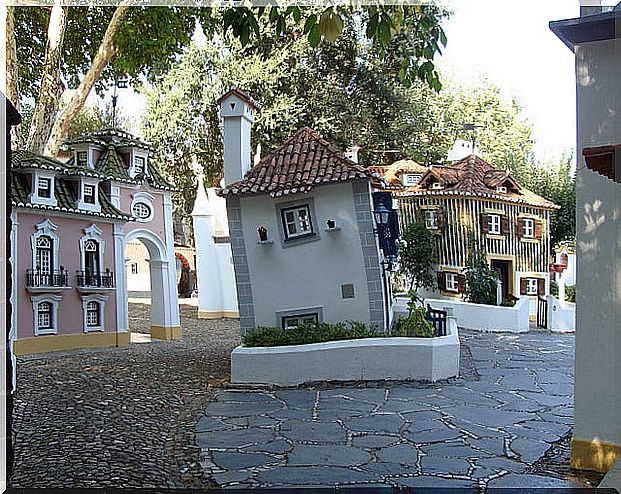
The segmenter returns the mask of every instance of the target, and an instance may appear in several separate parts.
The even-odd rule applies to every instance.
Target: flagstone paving
[[[538,462],[551,447],[571,432],[573,411],[573,336],[533,332],[517,335],[475,333],[463,331],[460,337],[472,356],[462,362],[462,378],[438,383],[380,383],[340,385],[325,384],[301,388],[264,390],[230,389],[217,394],[214,402],[207,406],[196,430],[196,441],[201,450],[201,464],[206,473],[223,487],[257,487],[341,485],[365,485],[471,487],[573,487],[582,485],[538,467]]]

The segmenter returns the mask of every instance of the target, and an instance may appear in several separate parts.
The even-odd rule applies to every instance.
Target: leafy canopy
[[[401,272],[410,283],[410,288],[417,290],[424,288],[431,290],[436,287],[435,268],[438,262],[437,245],[435,235],[421,223],[417,222],[413,222],[408,225],[403,232],[399,249],[399,263]]]

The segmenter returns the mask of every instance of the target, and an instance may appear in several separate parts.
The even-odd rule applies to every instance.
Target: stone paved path
[[[462,332],[461,338],[473,356],[463,359],[461,378],[434,384],[382,383],[361,387],[353,385],[259,391],[229,389],[218,393],[196,425],[196,442],[202,448],[201,463],[206,473],[224,487],[254,487],[345,484],[464,487],[559,487],[580,485],[538,467],[538,460],[557,442],[571,431],[573,420],[573,335],[554,335],[542,332],[517,335],[486,334]]]

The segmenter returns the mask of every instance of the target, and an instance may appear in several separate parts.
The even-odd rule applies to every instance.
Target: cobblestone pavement
[[[261,391],[228,389],[217,393],[216,401],[207,406],[196,427],[196,442],[202,448],[201,461],[203,469],[223,487],[240,487],[354,484],[408,486],[477,487],[483,491],[490,487],[562,487],[589,486],[588,477],[578,478],[554,461],[561,455],[567,459],[567,447],[573,420],[573,336],[540,332],[517,335],[506,335],[463,332],[462,378],[436,384],[378,383],[364,387],[323,385],[318,387]]]
[[[98,349],[34,355],[18,358],[16,403],[14,422],[16,464],[10,487],[172,487],[183,488],[206,487],[211,485],[198,464],[199,452],[194,440],[194,427],[201,413],[213,397],[214,388],[230,377],[230,352],[239,342],[239,327],[236,321],[198,321],[195,310],[182,306],[183,341],[132,344],[127,348]],[[148,332],[150,305],[130,304],[130,326],[133,331]]]

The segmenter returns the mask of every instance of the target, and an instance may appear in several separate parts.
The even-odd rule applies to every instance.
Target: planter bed
[[[428,338],[387,337],[334,341],[301,345],[270,347],[247,347],[239,346],[232,351],[231,368],[231,384],[252,384],[290,386],[319,381],[365,381],[388,380],[416,380],[435,381],[457,376],[459,371],[459,341],[455,319],[450,316],[447,320],[447,336]]]

